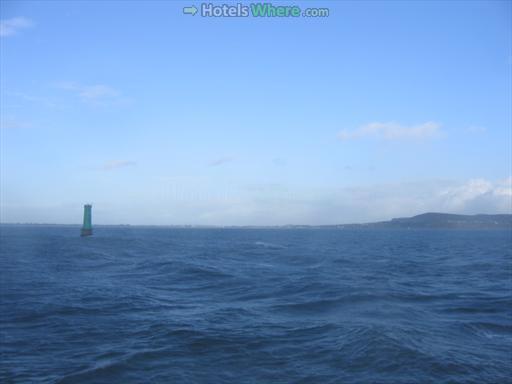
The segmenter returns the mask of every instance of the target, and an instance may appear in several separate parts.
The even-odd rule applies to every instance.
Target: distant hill
[[[488,214],[466,215],[439,213],[425,213],[419,215],[407,218],[395,218],[389,221],[378,222],[365,224],[355,225],[353,226],[377,228],[456,228],[479,229],[508,228],[512,229],[512,214]]]

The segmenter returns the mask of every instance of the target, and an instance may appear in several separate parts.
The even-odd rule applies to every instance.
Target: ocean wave
[[[0,252],[0,381],[46,383],[234,383],[472,383],[511,383],[512,321],[509,264],[512,259],[509,234],[494,231],[472,232],[457,231],[456,237],[442,231],[406,232],[384,230],[374,233],[328,230],[182,230],[138,228],[100,229],[91,238],[81,239],[75,231],[35,227],[16,232],[16,228],[3,231]]]

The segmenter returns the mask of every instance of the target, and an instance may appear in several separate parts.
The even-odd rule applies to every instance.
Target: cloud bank
[[[453,211],[457,211],[473,213],[482,212],[507,212],[512,213],[512,177],[493,183],[484,179],[472,179],[461,185],[450,187],[441,191],[438,196],[444,208]]]
[[[341,224],[379,221],[399,217],[407,217],[427,212],[440,212],[465,214],[490,213],[512,213],[512,176],[505,179],[495,181],[479,178],[460,181],[432,180],[403,183],[381,184],[338,188],[312,189],[291,188],[286,185],[271,185],[222,188],[214,191],[202,184],[196,184],[182,180],[156,185],[145,185],[127,195],[120,191],[112,201],[105,197],[103,191],[86,197],[95,204],[96,224],[147,224],[160,225],[177,224],[230,225]],[[24,200],[19,200],[17,193],[6,191],[3,196],[0,212],[0,220],[4,222],[32,222],[69,223],[80,222],[82,199],[62,201],[62,206],[48,205],[29,206]],[[104,169],[115,169],[133,165],[132,161],[118,160],[106,164]]]
[[[336,224],[357,223],[387,220],[396,217],[406,217],[428,212],[441,212],[467,214],[490,213],[512,213],[512,178],[494,181],[479,178],[462,181],[446,181],[432,180],[404,183],[381,184],[351,187],[301,190],[288,188],[284,185],[274,185],[270,188],[246,188],[242,191],[238,190],[226,190],[218,194],[206,194],[193,188],[187,192],[185,185],[178,202],[171,196],[159,206],[166,208],[169,213],[168,218],[175,223],[224,225],[273,225],[296,224]]]

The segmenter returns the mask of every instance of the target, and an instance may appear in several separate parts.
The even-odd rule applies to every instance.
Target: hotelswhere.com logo
[[[271,18],[296,17],[307,17],[316,18],[329,16],[329,8],[308,8],[302,9],[296,5],[275,5],[271,3],[252,3],[248,5],[239,3],[235,4],[222,4],[202,3],[197,7],[194,5],[183,8],[183,13],[189,15],[195,16],[197,14],[203,17],[266,17]]]

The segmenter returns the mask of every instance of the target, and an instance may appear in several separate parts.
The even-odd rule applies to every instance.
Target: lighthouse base
[[[92,229],[83,229],[82,227],[81,232],[81,236],[83,237],[87,236],[91,236],[92,234]]]

